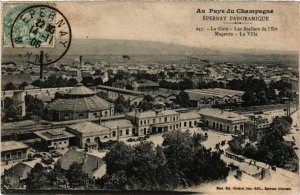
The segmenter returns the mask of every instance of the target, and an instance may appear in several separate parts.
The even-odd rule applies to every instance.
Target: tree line
[[[201,142],[206,138],[201,134],[190,134],[187,130],[186,132],[176,131],[170,131],[165,134],[162,146],[156,146],[151,142],[147,141],[143,141],[133,146],[127,145],[123,142],[118,142],[111,146],[104,159],[107,166],[105,175],[99,179],[90,179],[82,170],[81,164],[73,163],[67,171],[63,170],[57,164],[52,171],[47,170],[38,164],[33,168],[27,179],[26,184],[28,189],[97,189],[120,190],[170,190],[182,187],[198,185],[205,182],[225,180],[228,175],[229,169],[226,165],[220,158],[220,153],[212,152],[201,145]]]

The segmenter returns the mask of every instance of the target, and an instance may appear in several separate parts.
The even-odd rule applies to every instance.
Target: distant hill
[[[239,63],[257,63],[261,62],[266,63],[278,63],[287,64],[293,66],[298,66],[298,54],[296,53],[289,52],[261,50],[228,48],[212,49],[192,47],[175,44],[149,41],[131,40],[112,40],[78,39],[73,39],[71,46],[66,55],[70,57],[79,55],[88,56],[115,55],[130,55],[134,56],[141,55],[182,55],[187,56],[189,55],[203,59],[208,59],[214,61],[218,61],[222,62],[227,61]],[[25,50],[9,48],[3,48],[3,62],[12,59],[14,55],[23,54]]]

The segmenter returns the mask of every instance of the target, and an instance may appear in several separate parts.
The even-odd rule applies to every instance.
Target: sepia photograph
[[[278,194],[299,195],[299,125],[299,2],[221,1],[59,1],[41,2],[25,1],[13,2],[1,2],[1,169],[1,194],[151,194]]]

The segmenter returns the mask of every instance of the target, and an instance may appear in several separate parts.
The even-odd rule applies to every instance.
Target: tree
[[[150,110],[154,108],[154,102],[153,104],[154,99],[149,95],[145,95],[143,99],[140,103],[138,107],[145,111]]]
[[[38,163],[32,168],[32,169],[30,173],[29,173],[27,178],[25,181],[27,189],[31,190],[40,189],[46,189],[48,188],[50,183],[48,179],[47,178],[47,173],[42,164]]]
[[[70,78],[68,81],[68,86],[73,87],[71,86],[76,86],[78,83],[78,81],[74,78]]]
[[[176,97],[175,102],[176,103],[180,105],[182,107],[190,107],[192,105],[189,97],[188,93],[184,92],[180,92]]]
[[[14,120],[18,120],[20,117],[22,113],[22,109],[18,104],[17,102],[16,102],[12,99],[7,97],[6,99],[5,97],[6,101],[4,101],[4,106],[6,109],[5,115],[6,119],[10,118]]]
[[[43,101],[42,101],[37,98],[30,95],[26,95],[25,97],[26,111],[30,113],[34,113],[32,114],[36,115],[40,117],[43,117],[45,107]]]
[[[243,102],[243,105],[246,106],[252,106],[256,104],[256,99],[255,94],[251,91],[247,90],[249,91],[247,91],[243,94],[241,98],[242,98]]]
[[[292,123],[292,119],[289,117],[284,116],[278,117],[278,116],[274,118],[270,126],[273,131],[277,131],[280,135],[284,136],[285,135],[290,131],[290,128]]]
[[[12,82],[8,82],[4,87],[5,92],[7,90],[15,90],[16,88],[14,84]]]
[[[94,80],[93,77],[89,76],[85,76],[87,77],[83,77],[82,81],[80,82],[85,86],[93,84]]]
[[[49,172],[47,176],[47,179],[52,182],[50,182],[50,187],[53,189],[68,189],[69,185],[68,179],[66,178],[65,171],[61,168],[59,164],[55,164],[54,167],[54,169]]]
[[[84,172],[83,172],[82,168],[82,164],[80,164],[76,162],[75,162],[71,164],[69,168],[66,172],[66,177],[68,181],[71,188],[80,189],[88,189],[90,184],[88,175]]]
[[[129,111],[130,106],[130,102],[129,100],[125,100],[124,96],[123,95],[119,95],[115,101],[115,111],[119,113],[124,113]]]
[[[28,87],[27,81],[26,83],[25,81],[21,83],[19,87],[19,89],[20,89],[24,90],[27,85]]]

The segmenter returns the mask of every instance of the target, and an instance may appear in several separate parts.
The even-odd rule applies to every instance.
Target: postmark
[[[28,63],[39,65],[41,64],[41,58],[43,65],[48,65],[56,62],[64,56],[68,50],[71,44],[72,34],[70,25],[67,19],[62,12],[55,8],[51,6],[47,5],[33,5],[27,7],[19,12],[19,13],[14,19],[10,29],[10,35],[11,47],[24,50],[22,52],[24,57]]]

